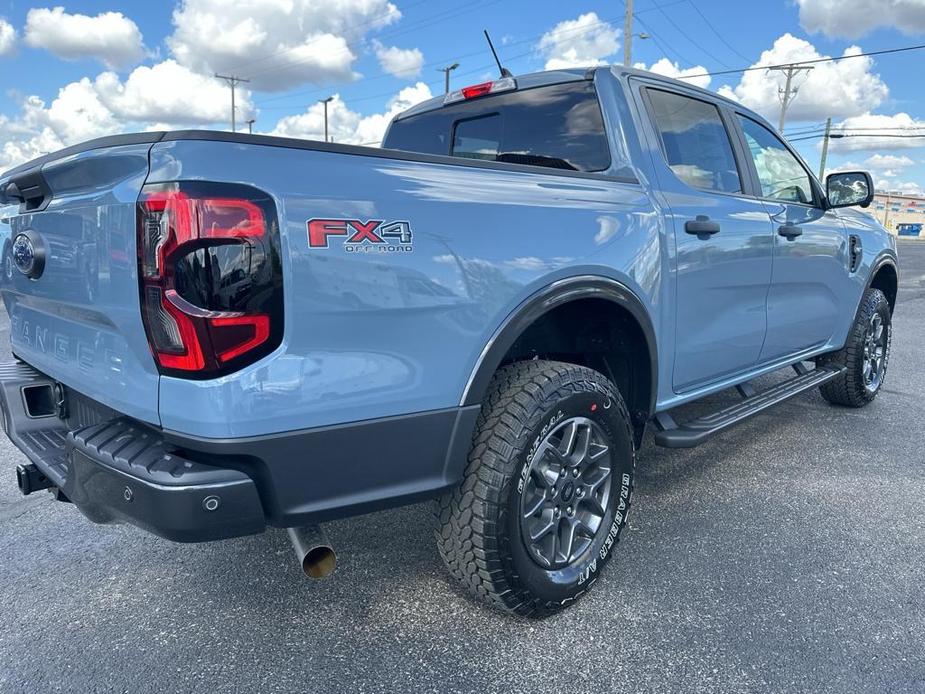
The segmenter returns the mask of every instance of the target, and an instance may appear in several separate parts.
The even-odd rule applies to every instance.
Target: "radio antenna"
[[[502,66],[497,53],[487,30],[482,30],[487,41],[496,63],[499,69],[500,75],[503,78],[512,78],[513,74],[509,70]]]

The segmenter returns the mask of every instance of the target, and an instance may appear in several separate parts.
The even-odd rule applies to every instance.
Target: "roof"
[[[518,89],[524,89],[579,80],[592,79],[598,70],[610,69],[617,78],[631,77],[635,76],[666,83],[674,87],[682,86],[689,90],[701,93],[709,99],[723,102],[747,113],[764,122],[764,118],[737,102],[710,90],[693,85],[687,81],[673,78],[649,71],[618,65],[607,65],[587,68],[575,68],[534,72],[521,75],[514,75]],[[394,117],[394,121],[425,112],[443,107],[444,95],[440,95],[415,105]]]

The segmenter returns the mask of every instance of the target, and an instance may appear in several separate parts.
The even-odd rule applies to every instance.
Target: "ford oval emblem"
[[[41,236],[34,231],[28,230],[18,234],[13,241],[11,254],[13,263],[20,272],[31,279],[36,279],[42,275],[45,263],[45,248]]]

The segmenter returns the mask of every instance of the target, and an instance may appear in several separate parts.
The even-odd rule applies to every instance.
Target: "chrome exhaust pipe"
[[[318,525],[299,528],[288,528],[287,532],[303,572],[307,577],[314,579],[322,579],[333,573],[336,568],[336,555],[325,534]]]

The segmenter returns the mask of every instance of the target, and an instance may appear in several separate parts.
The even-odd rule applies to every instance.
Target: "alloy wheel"
[[[584,553],[592,543],[606,515],[611,493],[611,447],[609,439],[600,425],[586,417],[574,417],[563,421],[545,436],[533,456],[520,501],[521,533],[523,541],[532,559],[543,568],[554,570],[569,565]]]

